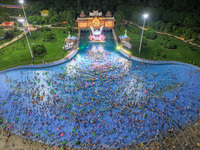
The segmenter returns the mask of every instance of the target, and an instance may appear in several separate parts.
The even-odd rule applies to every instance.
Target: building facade
[[[102,26],[104,26],[104,28],[113,28],[114,26],[115,19],[114,18],[111,14],[109,10],[105,16],[102,16],[102,12],[95,11],[94,10],[92,14],[91,11],[89,17],[86,17],[85,13],[82,11],[80,15],[80,17],[78,17],[76,21],[78,24],[78,28],[81,29],[86,29],[90,28],[91,25],[94,29],[98,29]]]

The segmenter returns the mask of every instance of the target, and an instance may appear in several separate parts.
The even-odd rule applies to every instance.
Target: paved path
[[[192,67],[198,70],[200,70],[200,67],[192,65],[192,64],[185,63],[176,61],[157,61],[149,60],[141,58],[136,57],[131,55],[125,52],[127,51],[122,47],[121,47],[119,51],[121,54],[130,59],[141,63],[146,63],[158,65],[171,64],[185,65],[188,66]],[[115,32],[115,31],[113,28],[112,31],[116,44],[117,47],[118,45],[118,43],[117,38]]]
[[[178,36],[167,33],[156,31],[155,32],[155,33],[165,35],[171,36],[178,39],[190,44],[195,46],[200,47],[200,45],[196,44],[197,43],[192,43],[191,38],[190,40],[186,40],[182,37],[178,37]],[[142,26],[136,25],[138,28],[143,29],[143,27]],[[149,30],[146,28],[144,28],[144,30]]]
[[[22,38],[23,36],[24,38],[24,32],[21,33],[21,34],[14,38],[10,41],[4,44],[0,45],[0,49],[1,49],[16,41]],[[27,32],[27,31],[26,30],[26,32]]]

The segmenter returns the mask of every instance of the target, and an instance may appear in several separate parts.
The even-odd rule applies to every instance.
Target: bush
[[[40,30],[42,32],[47,31],[51,31],[51,29],[47,27],[41,27]]]
[[[176,49],[177,47],[177,45],[170,41],[169,37],[163,37],[163,39],[160,43],[160,46],[161,44],[164,48],[171,49]]]
[[[177,45],[176,45],[170,41],[167,41],[163,42],[163,44],[164,48],[171,49],[176,49],[177,47]]]
[[[157,52],[157,56],[161,56],[162,50],[158,49]]]
[[[197,48],[195,46],[189,45],[188,46],[191,51],[197,51]]]
[[[44,45],[38,45],[34,47],[33,46],[32,50],[34,54],[38,55],[42,54],[46,52],[46,47],[45,49]]]
[[[164,52],[162,55],[163,58],[166,58],[167,56],[166,52],[165,54]]]
[[[43,33],[44,41],[47,42],[51,41],[55,39],[56,39],[56,34],[54,32],[50,31],[46,31]]]
[[[157,38],[157,34],[153,31],[147,31],[149,30],[145,31],[145,34],[144,34],[147,39],[155,40]]]
[[[14,36],[14,35],[13,31],[6,31],[5,36],[6,39],[11,38],[15,37]]]
[[[4,30],[0,30],[0,37],[5,36],[5,34]]]
[[[144,38],[142,42],[142,46],[146,46],[147,44],[147,39]]]
[[[37,47],[36,50],[36,54],[38,55],[42,54],[42,48],[41,47]]]

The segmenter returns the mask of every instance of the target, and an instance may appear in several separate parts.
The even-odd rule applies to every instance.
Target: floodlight
[[[23,19],[18,19],[18,21],[22,23],[23,22],[26,20],[22,18]]]
[[[144,14],[143,17],[146,19],[148,16],[148,14]]]
[[[19,3],[23,4],[24,2],[24,0],[19,0]]]

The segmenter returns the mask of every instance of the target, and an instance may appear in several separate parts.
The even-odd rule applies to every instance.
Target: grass
[[[32,37],[28,36],[29,42],[31,47],[43,44],[46,48],[47,52],[44,54],[38,56],[34,56],[34,63],[37,64],[42,64],[44,59],[45,62],[49,62],[54,61],[60,59],[64,57],[68,54],[68,51],[63,50],[64,39],[67,37],[67,33],[63,34],[63,29],[52,29],[56,34],[57,39],[53,41],[49,42],[43,42],[42,32],[38,31],[32,32]],[[25,65],[33,63],[31,57],[30,52],[27,45],[25,36],[23,38],[19,40],[0,50],[0,70],[2,70],[16,66],[23,65]],[[77,36],[78,30],[77,32],[75,32],[71,33],[71,36]]]
[[[18,31],[14,32],[14,37],[11,39],[4,39],[0,40],[0,45],[2,45],[10,41],[14,38],[21,34],[23,31]]]
[[[145,37],[143,37],[143,41],[145,40],[147,41],[147,45],[142,45],[141,52],[140,54],[138,53],[141,35],[141,30],[134,26],[129,24],[125,27],[121,26],[115,28],[116,34],[118,38],[120,35],[124,35],[124,31],[126,30],[128,31],[127,34],[131,39],[132,49],[130,50],[131,54],[138,57],[153,60],[155,56],[156,58],[156,60],[170,60],[183,62],[188,63],[193,63],[193,61],[196,66],[200,66],[200,48],[196,47],[177,39],[173,37],[169,37],[170,40],[177,45],[177,49],[167,49],[160,45],[161,41],[163,41],[163,37],[166,37],[166,35],[162,35],[158,34],[157,38],[154,40],[145,39]],[[161,50],[161,56],[158,56],[157,53],[158,50]],[[162,57],[163,54],[166,54],[166,58]],[[197,51],[192,51],[191,48],[192,47]]]

